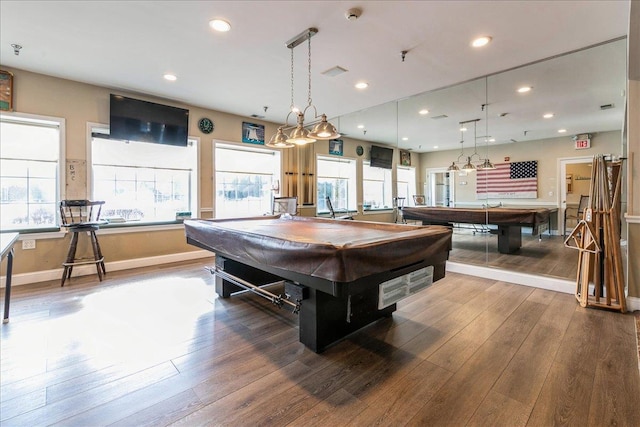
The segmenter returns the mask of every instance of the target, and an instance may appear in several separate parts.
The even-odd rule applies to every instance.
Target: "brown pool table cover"
[[[446,226],[418,226],[358,221],[345,221],[307,217],[287,217],[283,216],[209,220],[184,220],[186,237],[214,252],[237,260],[271,266],[336,282],[351,282],[362,277],[394,269],[427,259],[434,259],[434,264],[447,258],[452,232]]]
[[[440,207],[404,207],[403,214],[406,219],[419,220],[430,222],[437,222],[441,223],[448,222],[506,225],[536,226],[549,221],[550,210],[546,208],[508,208],[500,207],[484,209],[480,208],[462,208]]]

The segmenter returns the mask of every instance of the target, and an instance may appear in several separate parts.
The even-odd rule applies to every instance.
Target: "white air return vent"
[[[322,74],[327,76],[334,77],[344,73],[348,71],[348,70],[342,67],[338,66],[335,66],[321,73]]]

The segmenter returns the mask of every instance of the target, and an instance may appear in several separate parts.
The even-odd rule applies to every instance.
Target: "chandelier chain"
[[[290,111],[293,111],[295,107],[294,100],[294,53],[293,48],[290,48],[291,54],[291,63],[290,68],[291,74],[290,78],[291,88],[291,98]]]
[[[311,90],[311,35],[309,35],[308,40],[308,106],[312,105]]]

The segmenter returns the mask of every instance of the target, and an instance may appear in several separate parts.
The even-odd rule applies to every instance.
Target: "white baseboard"
[[[555,291],[573,294],[575,293],[575,282],[573,281],[546,276],[542,276],[523,273],[487,267],[447,261],[446,266],[446,270],[450,272],[465,274],[490,279]]]
[[[627,297],[626,301],[627,305],[627,311],[632,312],[638,310],[640,310],[640,298],[636,297]]]
[[[107,272],[131,269],[191,260],[215,256],[211,252],[204,250],[196,250],[187,252],[126,260],[110,262],[106,262],[105,265]],[[60,280],[62,276],[63,268],[18,274],[12,274],[12,287],[22,285],[47,281],[52,280]],[[74,267],[72,277],[87,275],[97,275],[95,265],[90,264],[88,265],[81,265]],[[6,277],[2,276],[0,283],[0,288],[5,287],[6,281]]]

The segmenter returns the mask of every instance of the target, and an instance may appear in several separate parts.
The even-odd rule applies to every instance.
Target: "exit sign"
[[[576,150],[581,149],[586,149],[590,148],[590,139],[588,138],[585,138],[581,139],[576,139],[575,142],[575,148]]]

